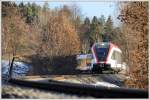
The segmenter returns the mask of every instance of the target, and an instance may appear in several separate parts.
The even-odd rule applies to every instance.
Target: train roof
[[[118,46],[117,46],[111,42],[97,42],[99,43],[94,43],[93,46],[99,46],[97,47],[101,46],[105,48],[109,48],[110,46],[113,47],[118,48]]]
[[[108,48],[112,49],[113,48],[119,52],[122,52],[120,48],[116,45],[111,42],[96,42],[98,43],[94,43],[92,47],[93,48]]]

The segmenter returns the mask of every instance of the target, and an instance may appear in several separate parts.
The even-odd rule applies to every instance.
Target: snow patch
[[[98,86],[111,87],[120,87],[118,86],[117,85],[106,82],[97,82],[94,84],[92,84]]]
[[[28,72],[31,67],[30,65],[23,62],[14,62],[13,69],[13,77],[20,77],[25,76],[27,72]],[[2,76],[3,78],[7,78],[9,69],[9,61],[7,60],[3,60],[1,61],[2,69]]]

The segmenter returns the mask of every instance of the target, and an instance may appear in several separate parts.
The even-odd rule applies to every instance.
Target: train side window
[[[122,55],[123,54],[119,53],[119,61],[118,61],[120,65],[122,62]]]
[[[118,64],[121,64],[122,60],[122,56],[120,52],[115,52],[115,57],[117,61]]]
[[[111,59],[115,60],[115,51],[113,51],[111,58]]]
[[[122,56],[120,52],[114,51],[113,52],[111,57],[111,59],[116,60],[117,60],[118,63],[121,63],[122,59]]]

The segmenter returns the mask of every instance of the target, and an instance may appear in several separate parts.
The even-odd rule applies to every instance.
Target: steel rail
[[[93,85],[83,84],[71,83],[67,82],[63,82],[51,80],[47,83],[31,81],[29,81],[18,79],[11,79],[8,81],[14,84],[30,87],[42,89],[48,90],[52,90],[54,91],[74,94],[88,96],[92,96],[98,98],[148,98],[148,91],[140,89],[135,89],[119,88],[115,88],[105,87]]]

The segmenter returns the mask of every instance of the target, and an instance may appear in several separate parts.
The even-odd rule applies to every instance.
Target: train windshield
[[[102,45],[97,45],[95,49],[96,53],[96,54],[98,61],[106,61],[109,49],[109,45],[105,45],[101,46]]]

